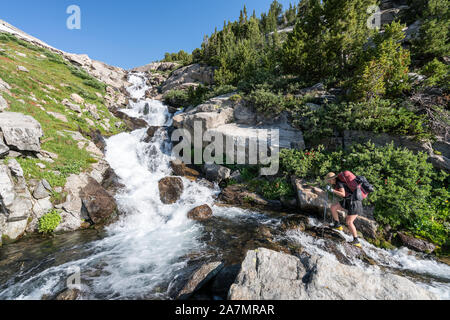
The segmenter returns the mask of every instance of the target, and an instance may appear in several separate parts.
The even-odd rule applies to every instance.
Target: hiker
[[[334,222],[331,226],[334,230],[343,231],[343,228],[339,221],[338,211],[347,211],[346,223],[354,238],[351,244],[361,248],[361,244],[359,240],[356,227],[353,225],[356,218],[363,213],[362,199],[358,200],[353,195],[353,193],[348,183],[344,182],[346,179],[345,173],[347,172],[337,175],[331,172],[326,176],[325,181],[331,185],[327,185],[327,190],[332,193],[343,199],[343,200],[331,206],[331,210]]]

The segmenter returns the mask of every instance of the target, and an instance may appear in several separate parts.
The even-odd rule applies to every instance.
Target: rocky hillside
[[[118,68],[113,68],[84,56],[70,54],[54,49],[0,20],[0,128],[1,132],[0,147],[3,161],[1,167],[1,186],[2,212],[0,216],[0,232],[4,242],[14,241],[27,234],[38,232],[70,231],[88,227],[114,212],[116,207],[93,208],[91,201],[114,202],[110,195],[100,186],[109,167],[103,157],[103,136],[114,135],[126,129],[126,125],[112,114],[108,109],[127,104],[126,97],[121,91],[126,81],[126,72]]]

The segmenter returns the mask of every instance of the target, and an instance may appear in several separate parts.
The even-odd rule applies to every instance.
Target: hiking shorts
[[[362,215],[363,211],[363,208],[362,201],[353,200],[349,199],[345,199],[341,201],[340,204],[348,213],[348,215],[352,216],[357,215]]]

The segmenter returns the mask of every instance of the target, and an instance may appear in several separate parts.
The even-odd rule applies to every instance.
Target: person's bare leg
[[[351,215],[353,216],[348,215],[346,219],[346,223],[354,238],[357,238],[358,236],[356,226],[355,228],[354,223],[355,219],[359,216],[355,215]]]
[[[344,210],[340,204],[338,203],[335,204],[331,206],[331,211],[333,218],[334,222],[340,222],[339,218],[338,211],[342,211]]]

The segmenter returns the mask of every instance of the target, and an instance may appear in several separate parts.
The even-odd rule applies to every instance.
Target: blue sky
[[[272,0],[150,0],[131,0],[125,1],[105,0],[15,0],[2,4],[0,12],[1,19],[57,48],[68,52],[88,54],[91,58],[128,69],[163,58],[165,52],[176,52],[182,49],[189,52],[200,46],[205,34],[211,34],[215,27],[221,28],[225,20],[238,20],[240,10],[246,5],[250,15],[255,9],[258,16],[269,9]],[[68,30],[65,22],[69,16],[65,11],[69,5],[78,5],[81,9],[81,30]],[[291,2],[298,3],[294,0],[278,0],[286,8]]]

